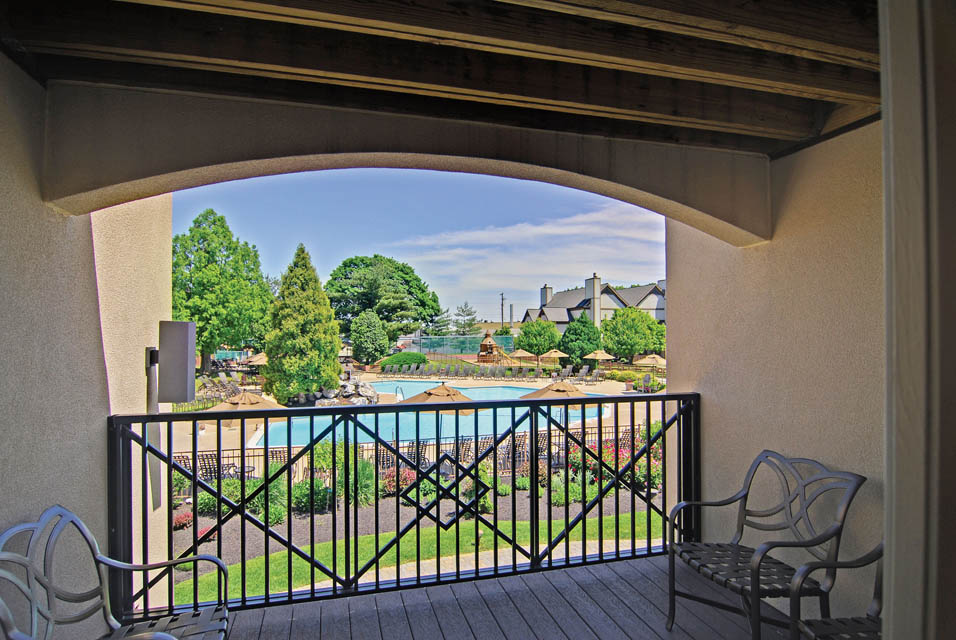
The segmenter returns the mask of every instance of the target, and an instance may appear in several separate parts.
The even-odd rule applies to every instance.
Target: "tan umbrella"
[[[250,366],[263,366],[268,363],[268,359],[265,353],[264,352],[253,355],[243,363]]]
[[[509,357],[515,359],[520,359],[533,358],[537,356],[523,349],[519,349],[509,354]]]
[[[639,359],[634,361],[633,364],[638,365],[644,365],[660,367],[666,366],[666,360],[658,354],[650,354]]]
[[[575,386],[566,381],[561,380],[553,383],[547,386],[522,396],[521,399],[556,399],[579,398],[587,395]]]
[[[437,386],[403,400],[398,404],[444,404],[456,402],[468,402],[472,400],[457,389],[443,383]],[[471,415],[475,410],[464,410],[446,409],[439,413],[450,414],[458,413],[461,415]]]
[[[583,356],[583,359],[602,360],[613,360],[615,357],[607,353],[603,349],[599,349],[594,351],[587,355]]]
[[[205,411],[210,412],[247,411],[282,408],[286,408],[284,406],[261,396],[247,391],[244,391],[236,395],[229,397],[225,401]],[[227,428],[240,427],[241,419],[222,420],[222,425]],[[245,421],[247,426],[264,424],[264,418],[252,418]],[[270,425],[284,423],[287,418],[270,419]],[[212,421],[200,421],[206,424],[216,424]]]
[[[540,355],[540,358],[556,358],[567,357],[569,355],[557,349],[553,349],[549,351]]]

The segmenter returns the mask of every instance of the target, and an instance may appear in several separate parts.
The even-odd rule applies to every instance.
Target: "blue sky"
[[[342,260],[353,255],[383,254],[409,263],[438,294],[442,305],[451,309],[467,300],[484,319],[500,319],[500,292],[505,292],[506,304],[514,303],[516,321],[529,306],[537,306],[540,287],[546,282],[558,290],[579,286],[594,271],[607,282],[626,285],[664,278],[664,224],[661,215],[602,196],[550,184],[480,175],[403,169],[346,169],[279,175],[216,184],[177,192],[173,195],[173,234],[185,232],[196,215],[208,207],[225,216],[234,234],[258,247],[264,272],[279,276],[287,266],[299,241],[306,246],[323,281]]]

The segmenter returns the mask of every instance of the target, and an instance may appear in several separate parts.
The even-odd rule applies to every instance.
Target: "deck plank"
[[[597,637],[587,624],[575,610],[571,609],[567,602],[546,578],[540,574],[529,574],[521,576],[522,581],[559,625],[567,636],[575,640],[597,640]]]
[[[501,586],[498,579],[476,581],[476,586],[486,604],[495,617],[500,628],[504,630],[507,637],[522,638],[533,638],[535,634],[509,596]]]
[[[352,640],[382,640],[377,602],[374,594],[369,594],[348,598],[350,627]]]
[[[458,601],[463,613],[468,621],[471,629],[480,629],[481,640],[507,640],[504,632],[498,625],[496,619],[489,610],[474,583],[466,582],[449,585]]]
[[[589,596],[577,587],[573,580],[566,576],[564,571],[551,571],[541,573],[577,613],[581,616],[596,635],[601,638],[626,637],[626,630],[617,625]]]
[[[395,591],[377,594],[375,597],[379,618],[381,634],[386,638],[398,640],[412,640],[412,633],[408,622],[404,604],[400,593]]]
[[[263,615],[263,609],[248,610],[233,612],[229,613],[229,640],[257,640],[260,636],[261,627]]]
[[[400,592],[413,638],[432,640],[443,637],[442,631],[428,597],[422,588],[407,589]]]
[[[292,610],[292,622],[289,636],[290,640],[310,640],[318,635],[321,629],[322,604],[315,602],[304,602],[293,605]]]
[[[424,589],[428,597],[443,633],[447,637],[460,638],[464,640],[476,638],[474,630],[470,626],[454,594],[448,585],[438,585]]]
[[[497,581],[500,586],[504,590],[533,631],[536,637],[548,639],[555,639],[567,637],[562,629],[542,604],[519,576],[502,578]]]
[[[321,602],[322,611],[320,623],[320,637],[324,640],[351,640],[351,633],[349,613],[349,598],[334,598]]]
[[[293,614],[293,606],[289,604],[266,607],[263,610],[263,615],[261,631],[261,637],[266,637],[276,640],[286,640],[290,637],[290,633]]]

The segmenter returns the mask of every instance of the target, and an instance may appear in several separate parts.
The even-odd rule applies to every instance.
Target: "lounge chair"
[[[407,365],[402,365],[399,375],[403,377],[407,376],[411,365],[405,364]]]
[[[539,379],[544,377],[544,373],[542,369],[540,368],[536,368],[534,372],[533,378],[535,379]]]
[[[598,383],[603,377],[604,372],[601,370],[595,370],[591,376],[584,380],[584,384],[590,385]]]
[[[47,508],[36,522],[19,524],[0,534],[0,579],[6,586],[0,599],[0,630],[6,638],[90,637],[91,625],[83,622],[93,616],[102,615],[109,630],[105,638],[156,638],[165,637],[223,639],[227,636],[228,614],[226,602],[229,593],[227,568],[222,561],[212,555],[199,555],[140,565],[118,561],[102,554],[95,538],[78,516],[60,505]],[[215,591],[216,603],[182,611],[175,615],[121,625],[110,609],[110,579],[119,573],[151,571],[154,577],[179,565],[194,565],[196,561],[211,562],[217,569],[218,587]],[[59,579],[63,572],[55,570],[61,558],[67,557],[76,562],[76,534],[85,540],[89,554],[87,564],[93,567],[98,585],[91,590],[87,584],[82,591],[72,581]],[[69,553],[56,549],[62,533],[67,533]],[[24,616],[14,619],[10,614],[11,607],[24,610]],[[79,622],[82,632],[67,627]],[[21,630],[17,624],[27,623]]]

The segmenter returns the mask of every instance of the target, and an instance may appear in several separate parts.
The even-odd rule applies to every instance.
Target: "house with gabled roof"
[[[585,312],[598,327],[603,320],[610,318],[617,309],[631,307],[639,308],[661,322],[666,322],[665,289],[665,280],[656,283],[627,287],[617,287],[601,282],[601,278],[595,273],[585,281],[585,286],[555,293],[552,288],[546,284],[540,290],[541,307],[527,309],[521,322],[528,322],[543,319],[554,322],[559,332],[563,333],[568,324]]]

